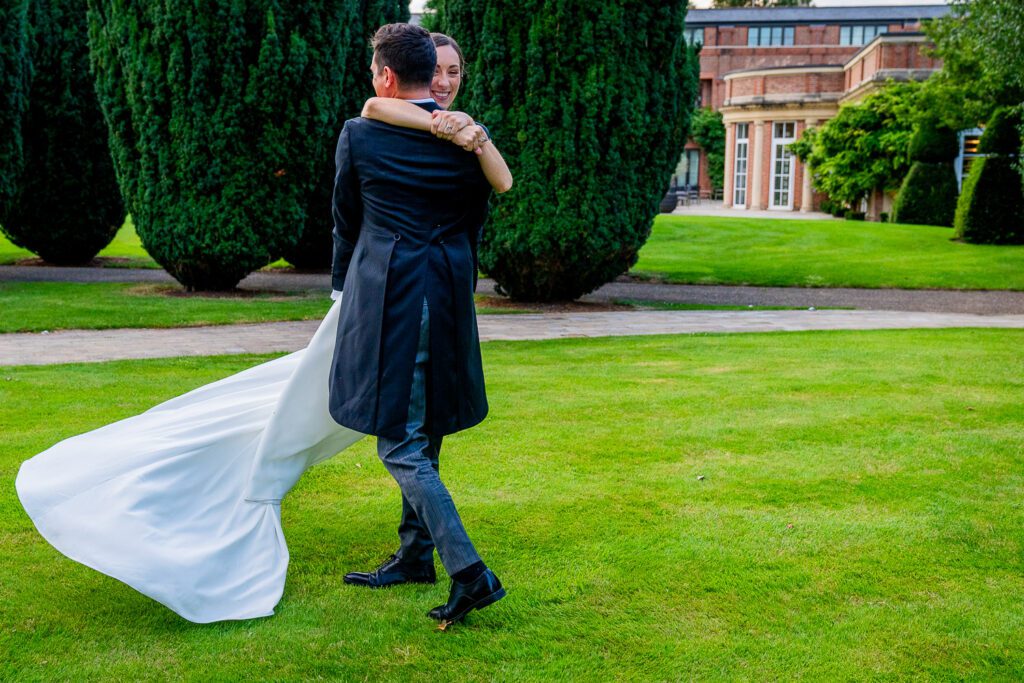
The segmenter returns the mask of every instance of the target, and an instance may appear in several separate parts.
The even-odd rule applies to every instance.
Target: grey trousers
[[[451,575],[477,562],[480,558],[466,532],[450,495],[439,476],[439,454],[442,438],[424,433],[426,410],[426,381],[429,364],[429,310],[424,301],[412,386],[408,421],[404,440],[394,440],[378,436],[378,456],[399,485],[402,493],[402,516],[398,531],[401,545],[397,554],[402,560],[432,562],[435,545],[447,573]]]

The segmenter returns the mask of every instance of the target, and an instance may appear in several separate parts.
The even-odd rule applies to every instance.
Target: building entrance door
[[[773,126],[771,163],[772,167],[772,192],[771,209],[793,209],[793,181],[794,171],[793,156],[787,146],[795,141],[795,130],[796,124],[792,122],[775,122]]]

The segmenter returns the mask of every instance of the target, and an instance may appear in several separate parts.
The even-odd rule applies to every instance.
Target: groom
[[[494,573],[484,565],[467,534],[450,495],[437,472],[442,436],[477,425],[486,416],[487,406],[473,296],[476,239],[486,215],[490,189],[475,155],[428,133],[358,118],[347,121],[339,137],[333,205],[334,227],[333,288],[343,291],[336,348],[330,375],[330,413],[340,425],[378,437],[378,456],[402,489],[400,548],[374,571],[347,573],[344,582],[374,588],[405,583],[435,583],[434,547],[453,582],[447,603],[431,610],[427,616],[451,623],[504,597],[505,592]],[[408,23],[381,26],[373,38],[372,82],[377,95],[408,100],[430,112],[439,109],[429,93],[436,62],[436,53],[430,34]]]

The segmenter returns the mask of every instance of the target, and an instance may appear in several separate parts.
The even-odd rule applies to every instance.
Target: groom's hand
[[[480,126],[475,124],[466,127],[461,130],[452,138],[452,142],[465,150],[481,154],[481,146],[489,140],[486,131]]]
[[[469,115],[462,112],[454,111],[435,110],[432,114],[433,118],[431,125],[431,133],[442,139],[451,140],[460,132],[467,127],[473,125],[474,121]]]

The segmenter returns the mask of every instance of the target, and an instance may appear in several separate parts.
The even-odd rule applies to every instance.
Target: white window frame
[[[774,121],[772,125],[771,160],[770,173],[771,183],[769,209],[774,210],[794,210],[794,198],[795,158],[787,146],[796,141],[796,121]],[[788,164],[788,173],[781,174],[776,170],[779,163]],[[787,198],[785,204],[776,203],[776,197],[784,194]],[[792,132],[788,135],[779,135],[779,129],[786,133],[790,127]],[[787,181],[784,188],[780,187],[783,178]],[[782,156],[778,155],[781,150]]]
[[[733,208],[741,208],[745,209],[747,204],[748,190],[750,151],[750,140],[749,135],[750,123],[736,123],[736,138],[734,146]],[[741,144],[743,152],[742,157],[740,153]]]

